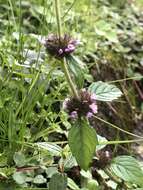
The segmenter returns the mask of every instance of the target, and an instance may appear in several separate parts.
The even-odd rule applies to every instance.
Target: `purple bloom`
[[[92,112],[88,112],[86,116],[87,118],[91,118],[93,115],[93,113]]]
[[[75,50],[75,46],[73,44],[69,44],[67,47],[67,49],[66,47],[64,51],[67,52],[73,52]]]
[[[79,118],[84,116],[88,118],[91,118],[96,112],[97,114],[97,107],[95,97],[97,97],[93,94],[90,94],[89,92],[84,89],[79,92],[79,98],[73,97],[66,99],[65,100],[63,104],[63,107],[68,114],[69,114],[70,118]]]
[[[64,36],[59,38],[57,35],[51,34],[50,34],[45,41],[44,46],[45,46],[47,51],[48,51],[48,53],[57,58],[62,58],[66,56],[67,56],[73,52],[74,52],[74,51],[76,47],[79,43],[79,40],[72,39],[69,35],[65,34]]]
[[[73,119],[77,119],[78,117],[77,111],[73,111],[70,115],[70,118]]]
[[[91,99],[94,100],[96,100],[96,94],[95,93],[91,95]]]
[[[94,103],[93,103],[88,107],[90,107],[93,113],[97,113],[97,105]]]

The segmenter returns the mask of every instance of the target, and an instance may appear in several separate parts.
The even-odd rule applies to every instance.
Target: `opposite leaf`
[[[138,162],[136,159],[130,156],[119,156],[115,158],[114,158],[110,167],[111,171],[117,176],[125,181],[129,182],[133,184],[141,185],[143,188],[143,171],[142,171]]]
[[[95,82],[90,85],[88,90],[91,92],[96,94],[96,99],[102,101],[110,101],[114,100],[118,98],[122,95],[122,92],[114,85],[106,83],[107,82],[97,81],[99,82]]]
[[[73,155],[76,159],[78,164],[79,164],[82,169],[87,170],[91,161],[92,161],[93,153],[94,155],[97,143],[97,136],[95,130],[89,126],[89,124],[85,119],[81,119],[80,121],[79,119],[71,129],[69,133],[68,140],[69,140],[69,144],[71,151]]]

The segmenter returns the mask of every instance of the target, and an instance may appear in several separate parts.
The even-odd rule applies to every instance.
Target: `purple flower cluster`
[[[47,39],[46,39],[44,44],[48,53],[57,58],[62,58],[69,55],[70,54],[74,51],[76,47],[79,43],[79,41],[77,40],[72,39],[69,35],[65,34],[64,36],[59,38],[58,36],[54,34],[50,34]]]
[[[88,118],[91,118],[94,114],[98,113],[97,112],[96,95],[95,94],[91,94],[87,91],[83,89],[79,93],[79,99],[75,97],[68,98],[64,100],[63,106],[64,110],[68,113],[71,119],[75,119],[80,118],[84,116]]]

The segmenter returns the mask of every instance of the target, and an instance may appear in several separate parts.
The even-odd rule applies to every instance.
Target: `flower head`
[[[47,39],[46,39],[44,44],[49,54],[51,54],[51,55],[56,57],[57,58],[62,58],[69,55],[70,54],[74,51],[76,47],[79,43],[79,41],[77,40],[72,39],[69,35],[65,34],[64,36],[59,38],[58,36],[54,34],[50,34]]]
[[[79,93],[79,98],[74,97],[68,98],[66,98],[63,104],[63,107],[65,110],[69,115],[72,119],[76,119],[81,117],[84,116],[88,118],[91,118],[96,112],[97,114],[97,109],[96,98],[95,94],[91,94],[87,91],[83,89]]]

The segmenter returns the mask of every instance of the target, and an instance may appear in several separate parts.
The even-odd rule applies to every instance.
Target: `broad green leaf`
[[[66,190],[67,186],[67,176],[65,174],[57,173],[53,175],[49,183],[49,190]]]
[[[119,156],[115,158],[112,161],[112,163],[110,167],[111,171],[117,176],[125,181],[130,182],[130,183],[139,185],[143,186],[143,171],[142,171],[138,162],[136,159],[130,156]]]
[[[21,152],[15,152],[13,159],[16,165],[16,166],[20,167],[24,166],[26,162],[25,157]]]
[[[62,148],[59,146],[53,143],[43,142],[39,142],[35,144],[39,146],[38,147],[49,151],[52,155],[57,156],[59,156],[61,153],[62,152]]]
[[[71,151],[73,155],[76,159],[78,163],[82,169],[87,170],[91,161],[92,161],[92,158],[95,152],[96,147],[97,143],[97,138],[96,131],[92,128],[90,127],[88,122],[84,119],[82,119],[75,122],[74,126],[70,129],[68,138],[69,142],[69,144]]]
[[[69,67],[69,68],[74,77],[75,82],[79,88],[82,88],[84,83],[84,69],[83,64],[78,58],[74,56],[70,56],[68,59],[69,65],[68,63]]]
[[[106,83],[107,82],[97,81],[99,82],[95,82],[90,85],[88,90],[91,92],[96,94],[96,99],[102,101],[110,101],[114,100],[118,98],[122,95],[122,92],[114,85]]]
[[[21,172],[17,172],[13,174],[13,178],[16,182],[16,183],[21,185],[25,183],[26,181],[26,176],[27,178],[26,174],[25,174]]]

